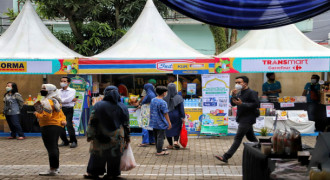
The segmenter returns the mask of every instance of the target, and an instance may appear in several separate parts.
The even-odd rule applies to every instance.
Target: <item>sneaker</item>
[[[17,140],[24,140],[26,138],[22,137],[18,137]]]
[[[78,146],[76,142],[72,142],[70,146],[70,148],[76,148]]]
[[[49,170],[44,172],[40,172],[39,175],[42,176],[55,176],[59,173],[59,169],[55,169],[57,170]]]
[[[66,143],[63,142],[57,146],[60,147],[69,146],[69,143]]]
[[[16,137],[15,137],[9,136],[11,137],[7,137],[7,139],[16,139]]]

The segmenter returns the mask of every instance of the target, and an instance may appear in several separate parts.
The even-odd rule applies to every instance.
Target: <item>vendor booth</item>
[[[103,88],[111,83],[119,86],[124,101],[129,107],[131,127],[140,127],[137,121],[136,106],[132,106],[138,99],[142,91],[143,86],[150,79],[155,79],[158,85],[163,85],[167,86],[168,75],[173,73],[174,67],[179,64],[188,66],[192,70],[190,65],[201,65],[203,72],[210,73],[214,73],[214,58],[202,54],[187,45],[180,39],[176,36],[163,19],[159,13],[152,0],[148,0],[146,5],[140,16],[133,26],[129,30],[118,42],[108,49],[99,54],[87,59],[80,59],[79,64],[79,74],[103,74],[98,78],[105,81],[97,83],[96,92],[101,92]],[[199,98],[192,99],[191,97],[196,97],[201,96],[201,90],[190,95],[187,89],[189,82],[194,82],[198,87],[195,86],[195,92],[201,86],[199,73],[190,72],[179,77],[179,80],[184,79],[185,81],[180,84],[179,91],[184,90],[186,91],[186,100],[185,104],[188,109],[186,109],[187,115],[197,121],[195,122],[190,121],[185,123],[193,133],[200,129],[199,123],[196,127],[190,123],[196,123],[198,120],[201,115],[200,100]],[[94,103],[103,98],[100,97],[94,97]],[[202,70],[198,68],[195,70]]]
[[[257,122],[254,129],[259,132],[262,127],[266,127],[270,130],[274,129],[273,125],[275,118],[275,114],[278,114],[280,119],[278,128],[285,130],[285,128],[295,127],[302,133],[313,133],[315,128],[315,122],[309,121],[306,110],[308,106],[306,97],[301,95],[304,90],[304,85],[309,82],[312,74],[318,74],[322,77],[321,72],[329,72],[330,50],[327,48],[317,44],[310,40],[293,25],[286,26],[272,29],[250,31],[245,37],[232,47],[217,56],[216,60],[215,69],[216,73],[263,73],[272,72],[276,73],[276,80],[280,81],[283,80],[281,97],[270,97],[264,96],[260,99],[261,105],[260,113],[261,117],[257,118]],[[326,117],[325,106],[320,105],[318,110],[320,116],[316,118],[317,126],[323,126],[326,121]],[[235,134],[237,127],[235,117],[229,117],[229,131]],[[327,90],[321,88],[321,97],[327,94]],[[231,108],[231,115],[235,116],[237,109]],[[325,105],[329,101],[322,101]],[[324,79],[327,80],[327,75],[325,75]],[[258,96],[262,96],[261,91]]]
[[[78,73],[78,58],[82,56],[73,51],[60,42],[49,30],[43,23],[35,11],[30,1],[27,1],[19,15],[11,25],[0,38],[0,74],[5,81],[2,80],[1,87],[5,87],[7,82],[15,82],[18,86],[19,92],[25,101],[25,104],[21,112],[21,124],[24,132],[39,132],[39,126],[33,113],[35,111],[33,105],[36,102],[41,99],[41,95],[37,92],[40,92],[41,84],[45,83],[48,74],[48,80],[52,79],[52,75],[58,75],[54,84],[59,86],[59,78],[68,74],[74,75]],[[1,131],[9,132],[8,126],[2,115],[1,122],[1,127],[5,127]],[[77,104],[83,103],[85,90],[80,97]],[[76,123],[76,127],[80,127],[80,117]],[[74,110],[82,110],[81,105]],[[1,103],[0,108],[2,109],[4,103]],[[78,128],[76,130],[78,133]]]

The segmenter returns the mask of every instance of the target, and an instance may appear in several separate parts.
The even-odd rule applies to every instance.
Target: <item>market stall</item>
[[[21,121],[22,127],[25,132],[39,132],[38,124],[34,115],[33,116],[34,109],[33,104],[42,98],[39,93],[41,85],[47,81],[47,75],[57,75],[78,74],[78,58],[82,56],[73,51],[60,42],[49,30],[43,23],[35,11],[30,1],[27,1],[22,10],[15,20],[0,38],[0,73],[3,79],[7,80],[0,83],[1,87],[5,87],[6,83],[10,81],[16,82],[23,97],[25,104],[21,112],[22,116]]]
[[[100,78],[106,80],[103,82],[97,82],[100,84],[99,89],[101,93],[101,88],[111,84],[114,84],[120,87],[123,96],[123,101],[129,106],[131,127],[139,127],[137,120],[136,107],[132,106],[138,99],[142,91],[143,85],[150,79],[155,79],[158,85],[167,85],[168,75],[173,73],[174,64],[201,64],[205,66],[204,70],[209,73],[214,71],[214,58],[202,54],[187,45],[179,38],[175,34],[165,22],[159,13],[152,0],[148,0],[146,5],[137,21],[119,41],[111,47],[103,52],[90,58],[79,60],[79,74],[102,74]],[[195,99],[191,100],[191,96],[187,95],[186,107],[192,108],[195,104]],[[99,97],[94,97],[95,102],[102,99]],[[188,85],[182,82],[183,89]],[[190,80],[187,76],[179,76],[180,79],[185,77]],[[199,76],[195,82],[200,81],[200,76]],[[192,132],[197,129],[191,128]],[[188,128],[190,123],[186,123]],[[189,75],[197,73],[189,73]],[[193,96],[198,98],[198,95]]]
[[[280,81],[283,80],[282,89],[282,93],[280,97],[271,97],[263,96],[259,91],[260,101],[263,103],[269,103],[266,107],[262,107],[261,111],[274,111],[274,114],[264,113],[259,117],[260,123],[255,125],[255,128],[258,132],[262,127],[266,127],[270,130],[273,129],[273,121],[276,113],[284,116],[282,129],[292,127],[299,129],[305,133],[313,133],[315,125],[314,121],[308,121],[307,112],[307,102],[306,97],[300,96],[304,89],[304,85],[309,81],[312,74],[318,74],[322,76],[321,72],[328,72],[330,67],[330,49],[317,44],[310,40],[293,25],[286,26],[272,29],[250,31],[247,35],[233,46],[217,56],[215,67],[216,73],[259,73],[276,72],[276,80]],[[320,111],[317,123],[326,121],[326,116],[325,107],[320,107],[319,110]],[[236,129],[236,125],[234,121],[229,121],[230,131],[235,133]],[[327,92],[320,89],[322,94]],[[230,112],[235,112],[234,108]],[[232,116],[236,113],[231,113]],[[300,110],[300,112],[295,111]]]

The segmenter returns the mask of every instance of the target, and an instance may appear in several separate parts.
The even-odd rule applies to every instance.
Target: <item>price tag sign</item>
[[[282,108],[295,107],[295,103],[280,103],[280,107]]]
[[[266,108],[270,109],[274,109],[274,103],[260,103],[260,108],[263,108],[268,109]]]

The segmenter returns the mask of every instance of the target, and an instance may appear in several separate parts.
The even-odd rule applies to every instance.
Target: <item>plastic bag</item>
[[[186,129],[185,124],[184,122],[180,133],[180,144],[185,148],[186,148],[188,141],[188,136],[187,131]]]
[[[131,147],[129,143],[127,149],[125,149],[123,154],[121,158],[121,160],[120,167],[121,171],[127,171],[131,170],[136,167],[136,163]]]

